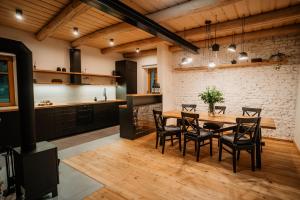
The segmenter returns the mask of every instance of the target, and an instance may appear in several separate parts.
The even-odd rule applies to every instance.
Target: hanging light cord
[[[245,21],[245,16],[243,16],[242,23],[242,52],[244,52],[244,33],[245,35],[244,31]]]

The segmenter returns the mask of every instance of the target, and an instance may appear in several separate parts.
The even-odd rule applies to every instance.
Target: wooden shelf
[[[45,70],[36,69],[32,71],[35,73],[40,73],[57,74],[70,75],[74,75],[91,76],[97,77],[112,78],[119,78],[120,76],[107,75],[99,74],[88,73],[72,72],[64,72],[60,71],[46,70]]]
[[[173,69],[176,71],[190,71],[194,70],[205,71],[211,71],[219,69],[234,68],[251,67],[259,67],[272,65],[281,64],[286,64],[287,62],[288,61],[278,62],[264,61],[262,62],[258,62],[254,63],[248,62],[244,63],[232,64],[224,64],[218,65],[214,68],[213,69],[209,69],[208,66],[204,66],[190,67],[174,67]]]

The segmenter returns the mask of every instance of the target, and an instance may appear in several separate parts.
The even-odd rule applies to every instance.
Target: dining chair
[[[243,116],[258,117],[260,117],[262,109],[260,108],[243,107],[242,107]],[[261,127],[259,130],[260,149],[261,153],[263,149],[262,150],[262,146],[265,146],[265,142],[260,140],[262,139],[261,132]],[[240,154],[241,153],[238,153],[238,158]]]
[[[195,147],[196,157],[197,161],[199,161],[200,153],[200,146],[210,145],[210,156],[212,156],[212,132],[207,131],[203,129],[199,126],[199,114],[193,113],[191,113],[181,112],[182,120],[182,130],[184,137],[183,157],[186,153],[186,146],[189,141],[194,141],[195,143]],[[210,142],[205,142],[208,140]]]
[[[252,171],[255,171],[255,153],[256,141],[258,138],[261,117],[253,117],[251,118],[237,118],[236,121],[237,125],[223,128],[218,130],[222,132],[227,131],[232,131],[232,133],[230,134],[224,135],[220,137],[219,157],[219,161],[223,160],[222,159],[222,151],[223,149],[233,155],[233,163],[232,161],[233,168],[233,172],[236,173],[236,167],[237,155],[238,151],[245,150],[251,154],[251,165]],[[230,148],[231,150],[226,149],[228,148],[223,147],[223,145]],[[243,129],[241,132],[241,128]]]
[[[173,147],[173,139],[178,139],[179,141],[179,149],[181,152],[181,129],[179,126],[171,125],[166,125],[166,117],[165,119],[162,115],[162,111],[154,110],[153,109],[153,113],[156,127],[156,147],[157,149],[159,140],[161,140],[162,148],[162,154],[164,154],[165,146],[165,141],[167,141],[171,140],[171,143]],[[169,138],[167,140],[167,137],[171,137]],[[175,138],[172,137],[175,136]]]
[[[196,110],[197,105],[195,104],[182,104],[182,111],[185,112],[185,111],[188,112],[195,112]]]
[[[206,122],[203,124],[203,128],[208,130],[209,131],[215,131],[223,127],[224,125],[224,123],[210,122]],[[226,108],[226,106],[215,106],[215,110],[217,114],[225,114]],[[217,134],[213,134],[213,138],[218,138],[218,139],[220,138],[221,134],[220,136],[221,133],[215,133]],[[219,140],[218,141],[218,147],[219,145]]]

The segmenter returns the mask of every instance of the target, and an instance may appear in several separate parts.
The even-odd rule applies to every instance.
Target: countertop
[[[35,105],[35,109],[53,108],[62,107],[70,106],[85,105],[97,104],[114,103],[122,102],[126,103],[126,100],[123,100],[117,99],[115,100],[100,101],[94,102],[96,101],[76,102],[62,103],[58,103],[51,105],[41,106]],[[0,107],[0,112],[7,112],[18,111],[18,106],[12,106],[8,107]]]
[[[129,94],[126,96],[133,97],[138,97],[151,96],[160,96],[163,94]]]

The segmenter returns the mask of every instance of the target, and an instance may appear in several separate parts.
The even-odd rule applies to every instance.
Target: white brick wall
[[[224,69],[217,69],[209,72],[193,71],[181,72],[173,71],[173,93],[175,97],[175,103],[178,110],[182,103],[196,103],[199,110],[207,111],[207,106],[199,99],[198,95],[208,86],[215,86],[223,92],[225,97],[225,104],[227,107],[227,112],[232,114],[241,113],[241,106],[260,107],[263,109],[262,116],[271,117],[275,119],[277,130],[263,130],[263,135],[278,138],[293,140],[295,128],[295,120],[296,100],[297,92],[298,78],[300,58],[300,36],[295,37],[279,37],[275,38],[275,45],[271,38],[270,39],[254,41],[246,44],[246,50],[249,54],[250,58],[259,57],[266,59],[279,50],[289,56],[289,64],[282,66],[280,70],[274,70],[275,66],[255,67]],[[229,63],[233,56],[225,50],[223,46],[218,57],[220,63]],[[194,61],[192,66],[196,66],[203,65],[206,60],[202,52],[198,55],[194,56]],[[174,66],[180,61],[182,52],[173,53]]]

